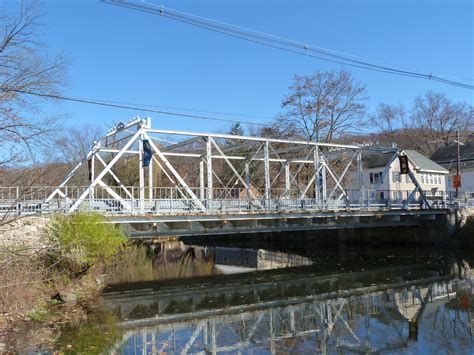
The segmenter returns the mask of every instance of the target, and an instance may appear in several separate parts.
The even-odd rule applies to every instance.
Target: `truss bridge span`
[[[438,192],[424,192],[412,171],[408,168],[406,180],[411,184],[409,189],[388,190],[384,184],[390,177],[390,166],[405,154],[397,148],[387,147],[291,140],[252,136],[243,136],[157,129],[153,128],[150,119],[135,118],[126,123],[121,123],[100,139],[94,142],[90,151],[70,172],[58,186],[0,187],[0,215],[22,215],[61,212],[93,211],[109,215],[113,223],[127,224],[129,235],[139,237],[150,233],[155,236],[237,233],[409,226],[421,225],[444,218],[451,202]],[[364,182],[365,176],[364,163],[381,156],[388,162],[382,169],[378,179],[368,188]]]

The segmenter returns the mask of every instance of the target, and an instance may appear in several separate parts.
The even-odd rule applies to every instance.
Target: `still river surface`
[[[90,351],[119,354],[175,353],[215,353],[244,354],[289,353],[304,354],[327,353],[331,354],[362,353],[417,354],[474,354],[474,320],[473,275],[469,268],[474,262],[474,253],[403,246],[399,249],[385,246],[320,246],[309,241],[252,241],[185,243],[176,239],[151,245],[140,245],[129,250],[119,263],[111,266],[106,275],[107,286],[102,295],[102,307],[107,316],[100,319],[100,324],[85,324],[78,328],[66,329],[58,341],[72,345],[75,351],[86,353]]]

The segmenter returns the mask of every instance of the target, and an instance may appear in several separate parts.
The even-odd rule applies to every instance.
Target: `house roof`
[[[371,154],[364,156],[363,160],[366,167],[370,169],[371,168],[382,167],[386,166],[394,154],[392,151],[391,153],[373,154]]]
[[[441,147],[433,154],[432,159],[441,165],[450,170],[455,170],[457,163],[457,144],[451,144],[446,146]],[[471,140],[460,146],[461,170],[474,170],[474,141]]]
[[[449,171],[440,165],[416,151],[414,150],[406,150],[404,151],[415,167],[417,169],[424,171],[431,171],[435,172],[448,173]]]
[[[444,146],[437,149],[433,155],[432,155],[431,159],[438,162],[446,162],[457,159],[457,144],[452,144]],[[466,158],[474,158],[474,140],[471,140],[460,146],[460,153],[461,159]]]
[[[414,150],[404,150],[409,159],[416,169],[423,171],[444,173],[448,173],[448,170],[426,157]],[[383,167],[387,165],[392,157],[393,157],[393,153],[386,153],[382,154],[371,154],[364,157],[364,163],[367,168]]]

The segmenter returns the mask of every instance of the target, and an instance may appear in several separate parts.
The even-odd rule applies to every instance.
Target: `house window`
[[[434,182],[433,177],[434,179],[433,174],[429,174],[429,184],[433,184]]]
[[[442,176],[441,175],[437,175],[437,184],[440,185],[441,185],[442,181]]]
[[[379,181],[379,177],[380,177],[379,173],[374,173],[374,183],[378,183]]]
[[[411,183],[412,181],[409,175],[408,174],[404,175],[406,176],[406,183]]]
[[[379,172],[377,173],[370,173],[369,176],[370,183],[373,184],[383,183],[382,177],[383,173],[384,172]]]
[[[400,176],[400,172],[393,172],[392,174],[392,178],[393,182],[401,182]]]

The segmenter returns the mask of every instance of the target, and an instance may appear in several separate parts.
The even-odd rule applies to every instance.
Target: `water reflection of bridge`
[[[472,296],[472,283],[456,280],[449,276],[442,276],[423,266],[411,266],[362,272],[321,276],[302,273],[284,272],[247,283],[237,279],[185,286],[171,285],[155,286],[151,284],[139,290],[121,290],[118,286],[107,291],[104,296],[109,305],[117,310],[124,321],[122,325],[129,329],[116,349],[122,353],[153,352],[230,352],[268,349],[272,352],[291,350],[297,352],[337,352],[344,351],[367,352],[407,348],[410,338],[416,338],[418,327],[424,312],[435,312],[431,305],[445,303],[444,310],[457,316],[436,317],[434,322],[457,322],[457,331],[472,342],[469,310],[463,310],[450,301],[455,295],[464,292]]]

